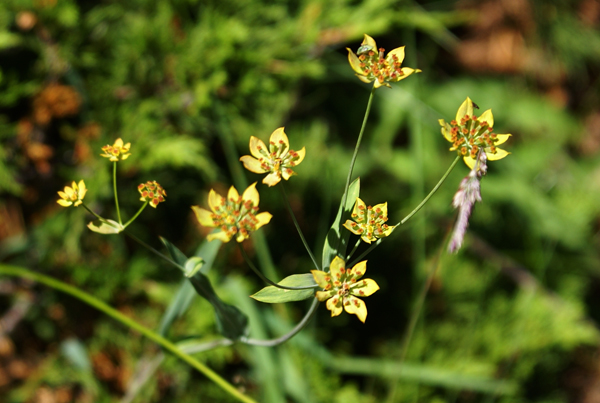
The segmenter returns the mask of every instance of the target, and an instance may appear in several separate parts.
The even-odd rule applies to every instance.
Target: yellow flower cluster
[[[375,205],[374,207],[370,206],[366,206],[364,202],[358,197],[351,215],[351,220],[346,221],[343,226],[353,233],[360,236],[362,240],[369,244],[381,238],[386,237],[391,234],[395,226],[390,227],[386,223],[388,219],[387,214],[387,202]]]
[[[99,154],[103,157],[108,158],[112,161],[116,162],[120,160],[125,160],[132,154],[128,152],[130,151],[131,143],[124,144],[123,140],[120,138],[118,138],[113,145],[107,145],[102,147],[103,154]]]
[[[167,195],[163,187],[155,181],[150,181],[138,185],[138,190],[141,196],[140,201],[148,202],[155,209],[160,202],[164,202]]]
[[[87,193],[87,189],[83,180],[80,180],[78,185],[74,180],[71,187],[66,186],[63,191],[57,191],[60,198],[57,202],[60,205],[64,207],[68,207],[72,205],[76,207],[82,204],[86,193]]]

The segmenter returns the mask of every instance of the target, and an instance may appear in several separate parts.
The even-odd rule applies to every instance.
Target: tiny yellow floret
[[[111,161],[116,162],[120,160],[125,160],[132,154],[128,152],[130,151],[131,143],[124,144],[123,140],[120,138],[118,138],[113,145],[107,145],[102,148],[103,154],[100,154],[100,156],[107,158]]]
[[[83,180],[80,180],[78,185],[74,180],[71,187],[66,186],[63,191],[57,191],[60,198],[57,202],[60,205],[64,207],[68,207],[72,205],[76,207],[82,204],[86,193],[87,193],[87,189]]]

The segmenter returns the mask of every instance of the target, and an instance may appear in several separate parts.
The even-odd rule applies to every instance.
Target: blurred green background
[[[109,163],[99,156],[101,147],[120,137],[132,144],[132,157],[119,165],[120,200],[126,218],[139,209],[137,184],[156,179],[168,192],[167,202],[146,211],[131,228],[136,235],[158,248],[161,235],[192,255],[208,232],[196,223],[189,205],[206,205],[207,192],[262,179],[242,169],[236,158],[247,153],[251,134],[265,141],[274,129],[285,125],[293,150],[306,146],[307,156],[287,185],[291,203],[308,240],[318,255],[340,199],[370,88],[355,78],[347,62],[345,46],[356,50],[366,32],[387,50],[406,44],[406,65],[424,71],[389,88],[378,89],[355,172],[362,182],[361,198],[369,205],[388,201],[390,222],[398,222],[429,192],[454,158],[439,131],[438,118],[450,120],[467,95],[484,110],[493,108],[496,132],[514,134],[504,148],[513,154],[490,164],[462,251],[447,255],[444,246],[455,216],[450,200],[468,169],[460,164],[424,210],[368,256],[368,273],[382,288],[366,300],[369,311],[366,325],[346,314],[332,319],[323,305],[307,330],[288,343],[272,349],[235,345],[196,355],[247,394],[263,402],[600,402],[600,258],[598,254],[600,220],[600,2],[593,0],[392,1],[306,0],[291,1],[107,0],[2,0],[0,12],[0,261],[29,267],[80,287],[155,330],[181,282],[181,274],[123,236],[101,236],[85,229],[91,217],[81,208],[64,209],[56,204],[56,192],[74,180],[84,179],[89,189],[85,202],[104,216],[114,217]],[[229,402],[231,398],[188,366],[169,356],[153,373],[158,347],[76,300],[34,283],[0,277],[0,395],[5,402]],[[307,302],[270,307],[247,298],[262,286],[231,243],[222,247],[210,276],[220,296],[248,314],[253,338],[281,336],[304,315]],[[261,208],[275,215],[270,224],[252,237],[265,237],[271,258],[247,242],[249,253],[277,278],[312,269],[277,190],[260,184]],[[168,334],[171,339],[217,337],[211,307],[199,297]],[[406,329],[428,273],[437,270],[405,356]]]

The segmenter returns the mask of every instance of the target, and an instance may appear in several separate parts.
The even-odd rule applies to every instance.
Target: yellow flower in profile
[[[449,151],[457,151],[460,156],[461,154],[466,165],[471,169],[475,166],[477,155],[480,150],[484,151],[488,160],[492,161],[502,159],[511,153],[497,147],[507,141],[511,134],[497,134],[493,133],[494,120],[491,109],[487,110],[477,118],[474,114],[474,104],[468,96],[458,109],[455,120],[448,123],[441,119],[438,121],[442,127],[441,132],[446,139],[453,144]]]
[[[72,183],[72,187],[65,186],[64,191],[57,191],[60,198],[57,202],[60,205],[64,207],[68,207],[72,205],[76,207],[83,203],[81,202],[85,196],[87,189],[83,180],[80,180],[78,185],[74,180]]]
[[[379,239],[390,235],[396,226],[389,227],[386,223],[388,219],[387,214],[387,202],[375,205],[374,207],[370,206],[366,206],[364,202],[358,197],[351,215],[351,220],[346,221],[343,226],[353,233],[360,236],[362,240],[369,244]]]
[[[143,183],[138,186],[138,190],[141,195],[140,201],[148,202],[155,209],[160,202],[164,202],[167,195],[163,187],[155,181],[148,181],[147,183]]]
[[[218,194],[212,189],[209,191],[208,202],[211,211],[195,206],[191,206],[200,224],[207,227],[216,227],[221,229],[221,231],[207,236],[208,240],[218,239],[224,242],[228,242],[235,236],[237,242],[241,242],[248,238],[251,233],[269,222],[272,217],[271,213],[265,212],[258,213],[259,196],[255,182],[246,189],[241,196],[233,186],[230,189],[226,198]]]
[[[336,256],[330,265],[330,273],[317,270],[311,271],[316,283],[324,290],[316,292],[316,298],[321,302],[327,300],[326,305],[327,309],[331,311],[331,316],[337,316],[341,313],[343,308],[348,314],[354,314],[364,323],[367,316],[367,309],[365,303],[357,297],[366,297],[371,295],[380,288],[375,281],[371,279],[361,279],[366,270],[366,261],[359,262],[351,269],[345,269],[345,262],[340,258]]]
[[[269,186],[273,186],[280,182],[281,178],[288,180],[295,172],[291,168],[301,163],[305,156],[305,147],[296,152],[296,151],[289,149],[289,141],[287,136],[284,131],[284,127],[280,127],[271,134],[268,149],[263,141],[253,136],[250,137],[249,148],[252,156],[248,155],[243,156],[239,159],[249,171],[260,174],[269,172],[269,174],[261,181]]]
[[[348,52],[348,60],[357,77],[362,81],[368,83],[375,81],[374,86],[376,88],[383,86],[391,87],[388,82],[396,82],[402,80],[415,73],[420,73],[421,69],[414,69],[407,67],[401,67],[403,61],[405,56],[404,46],[396,48],[389,52],[384,59],[385,49],[381,48],[378,49],[375,40],[365,33],[364,39],[356,54],[351,49],[347,48]]]
[[[124,144],[122,139],[118,138],[113,145],[107,145],[102,148],[103,154],[99,154],[103,157],[108,158],[112,161],[116,162],[120,160],[125,160],[132,154],[128,152],[130,151],[131,143]]]

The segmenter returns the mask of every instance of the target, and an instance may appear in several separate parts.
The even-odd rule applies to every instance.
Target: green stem
[[[371,90],[366,109],[362,124],[357,141],[352,159],[351,160],[347,178],[344,190],[343,200],[341,205],[343,210],[346,205],[348,195],[348,191],[352,176],[353,170],[362,139],[366,126],[367,121],[369,116],[376,88],[373,86],[372,90]],[[341,237],[338,243],[337,250],[339,250],[341,243]]]
[[[115,201],[116,208],[118,220],[119,224],[123,225],[122,224],[118,199],[116,181],[117,161],[113,162],[113,185]]]
[[[279,187],[281,191],[284,202],[291,216],[302,242],[315,266],[316,270],[321,270],[317,262],[315,257],[307,243],[290,204],[284,186],[283,182],[280,182]]]
[[[455,166],[461,158],[460,156],[457,156],[445,173],[432,190],[415,209],[396,225],[402,225],[405,223],[420,210],[437,191],[449,175]]]
[[[243,337],[240,340],[240,342],[250,345],[266,347],[271,347],[276,346],[285,342],[290,339],[302,330],[308,323],[316,311],[316,307],[318,306],[319,302],[315,297],[309,309],[309,310],[303,318],[291,331],[286,334],[275,339],[263,340],[252,339]]]
[[[350,259],[357,249],[361,242],[361,238],[359,238],[356,243],[349,255],[347,256],[346,261],[346,262]]]
[[[101,221],[104,222],[107,220],[97,214],[89,208],[82,202],[82,206],[91,214],[93,215]]]
[[[283,289],[288,290],[300,290],[313,289],[319,286],[316,284],[312,286],[292,287],[284,286],[276,283],[269,279],[264,275],[262,273],[252,262],[246,252],[241,243],[237,243],[242,255],[246,262],[255,273],[266,283],[272,286]]]
[[[347,267],[352,267],[357,263],[364,257],[367,255],[379,245],[383,240],[384,239],[379,239],[374,243],[365,251],[355,259],[349,264],[348,263]]]
[[[60,281],[44,275],[19,267],[0,264],[0,273],[5,275],[22,277],[38,282],[70,295],[99,310],[129,328],[137,331],[149,339],[155,342],[171,353],[203,374],[212,381],[233,397],[242,402],[251,403],[256,403],[256,401],[238,391],[234,386],[229,383],[212,370],[192,357],[184,353],[173,343],[135,321],[91,295],[79,289]]]
[[[147,206],[149,202],[147,200],[138,211],[124,226],[124,228],[127,228],[141,213],[146,207]]]

